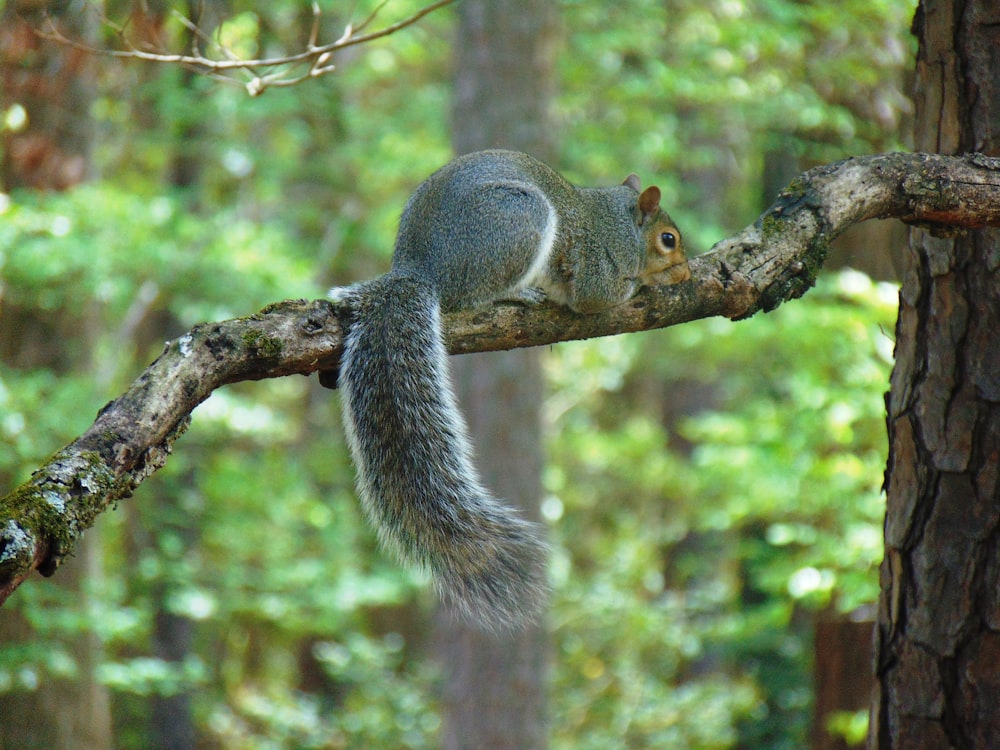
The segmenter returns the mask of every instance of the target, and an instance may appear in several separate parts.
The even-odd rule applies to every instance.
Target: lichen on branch
[[[691,280],[676,285],[642,289],[635,297],[615,309],[584,316],[550,303],[531,307],[501,303],[485,310],[449,314],[444,320],[447,345],[452,353],[491,351],[661,328],[712,316],[740,319],[771,309],[808,291],[823,265],[829,243],[850,226],[869,219],[893,218],[943,233],[1000,224],[1000,160],[973,154],[959,157],[899,153],[851,158],[811,170],[795,179],[757,221],[690,262]],[[278,302],[246,318],[198,325],[176,340],[120,396],[102,409],[92,427],[40,467],[26,483],[0,498],[0,604],[34,569],[50,575],[75,546],[82,531],[113,503],[127,496],[167,460],[173,445],[185,429],[195,407],[227,383],[320,372],[325,384],[335,385],[342,339],[352,311],[327,300]]]

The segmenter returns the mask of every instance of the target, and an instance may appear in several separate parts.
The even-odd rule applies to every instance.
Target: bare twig
[[[163,44],[155,49],[140,48],[131,41],[125,24],[116,24],[99,11],[101,21],[119,40],[122,49],[109,49],[92,46],[65,36],[48,16],[44,28],[35,28],[35,33],[45,39],[96,55],[189,67],[226,82],[244,86],[251,96],[257,96],[268,88],[293,86],[308,79],[323,76],[335,70],[336,66],[330,62],[337,51],[381,39],[413,25],[429,14],[457,0],[435,0],[404,19],[369,32],[365,32],[387,5],[387,0],[382,0],[369,15],[358,24],[347,23],[340,37],[328,44],[318,44],[320,29],[321,11],[317,3],[313,3],[313,23],[303,51],[281,56],[243,59],[207,33],[196,23],[180,14],[176,17],[192,34],[192,50],[189,54],[169,52]],[[224,59],[212,59],[198,50],[198,40],[221,53]],[[238,74],[249,74],[249,79],[238,79]]]

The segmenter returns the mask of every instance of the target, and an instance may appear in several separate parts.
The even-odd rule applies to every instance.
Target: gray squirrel
[[[639,177],[631,174],[621,186],[579,189],[539,160],[515,151],[490,150],[458,157],[430,176],[410,197],[402,214],[390,272],[373,280],[331,290],[330,296],[345,305],[349,316],[339,375],[346,435],[357,470],[357,487],[365,510],[381,540],[405,562],[428,569],[443,599],[468,620],[495,631],[519,627],[536,619],[547,596],[546,569],[547,547],[537,527],[483,487],[473,463],[472,447],[449,380],[440,314],[510,300],[529,304],[548,299],[582,313],[594,313],[626,302],[644,285],[678,283],[691,277],[678,228],[659,204],[661,193],[655,186],[640,192]]]

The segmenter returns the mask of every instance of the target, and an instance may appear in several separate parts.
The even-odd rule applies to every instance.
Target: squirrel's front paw
[[[500,302],[512,302],[528,306],[540,304],[544,302],[548,299],[548,295],[545,290],[539,287],[522,287],[508,297],[504,297]]]

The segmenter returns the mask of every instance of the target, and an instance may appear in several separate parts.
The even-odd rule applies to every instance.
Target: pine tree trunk
[[[886,479],[888,501],[875,660],[876,680],[868,745],[875,750],[965,749],[996,748],[1000,734],[1000,377],[1000,231],[982,230],[957,238],[938,238],[916,228],[911,233],[896,334],[896,359],[888,402],[890,450]],[[917,65],[916,149],[946,153],[977,151],[1000,156],[1000,12],[994,0],[923,0],[913,27],[920,43]]]
[[[492,147],[514,148],[551,160],[554,151],[546,116],[553,75],[554,6],[547,0],[528,2],[468,0],[456,7],[460,18],[455,45],[456,70],[453,140],[457,153]],[[549,640],[543,626],[512,634],[496,636],[441,618],[437,635],[445,670],[443,746],[448,750],[487,748],[494,750],[531,750],[547,746],[546,683]],[[486,484],[501,498],[520,506],[527,517],[537,519],[541,492],[542,451],[539,414],[542,395],[542,380],[537,351],[523,349],[451,359],[456,388],[477,452],[476,462]]]

